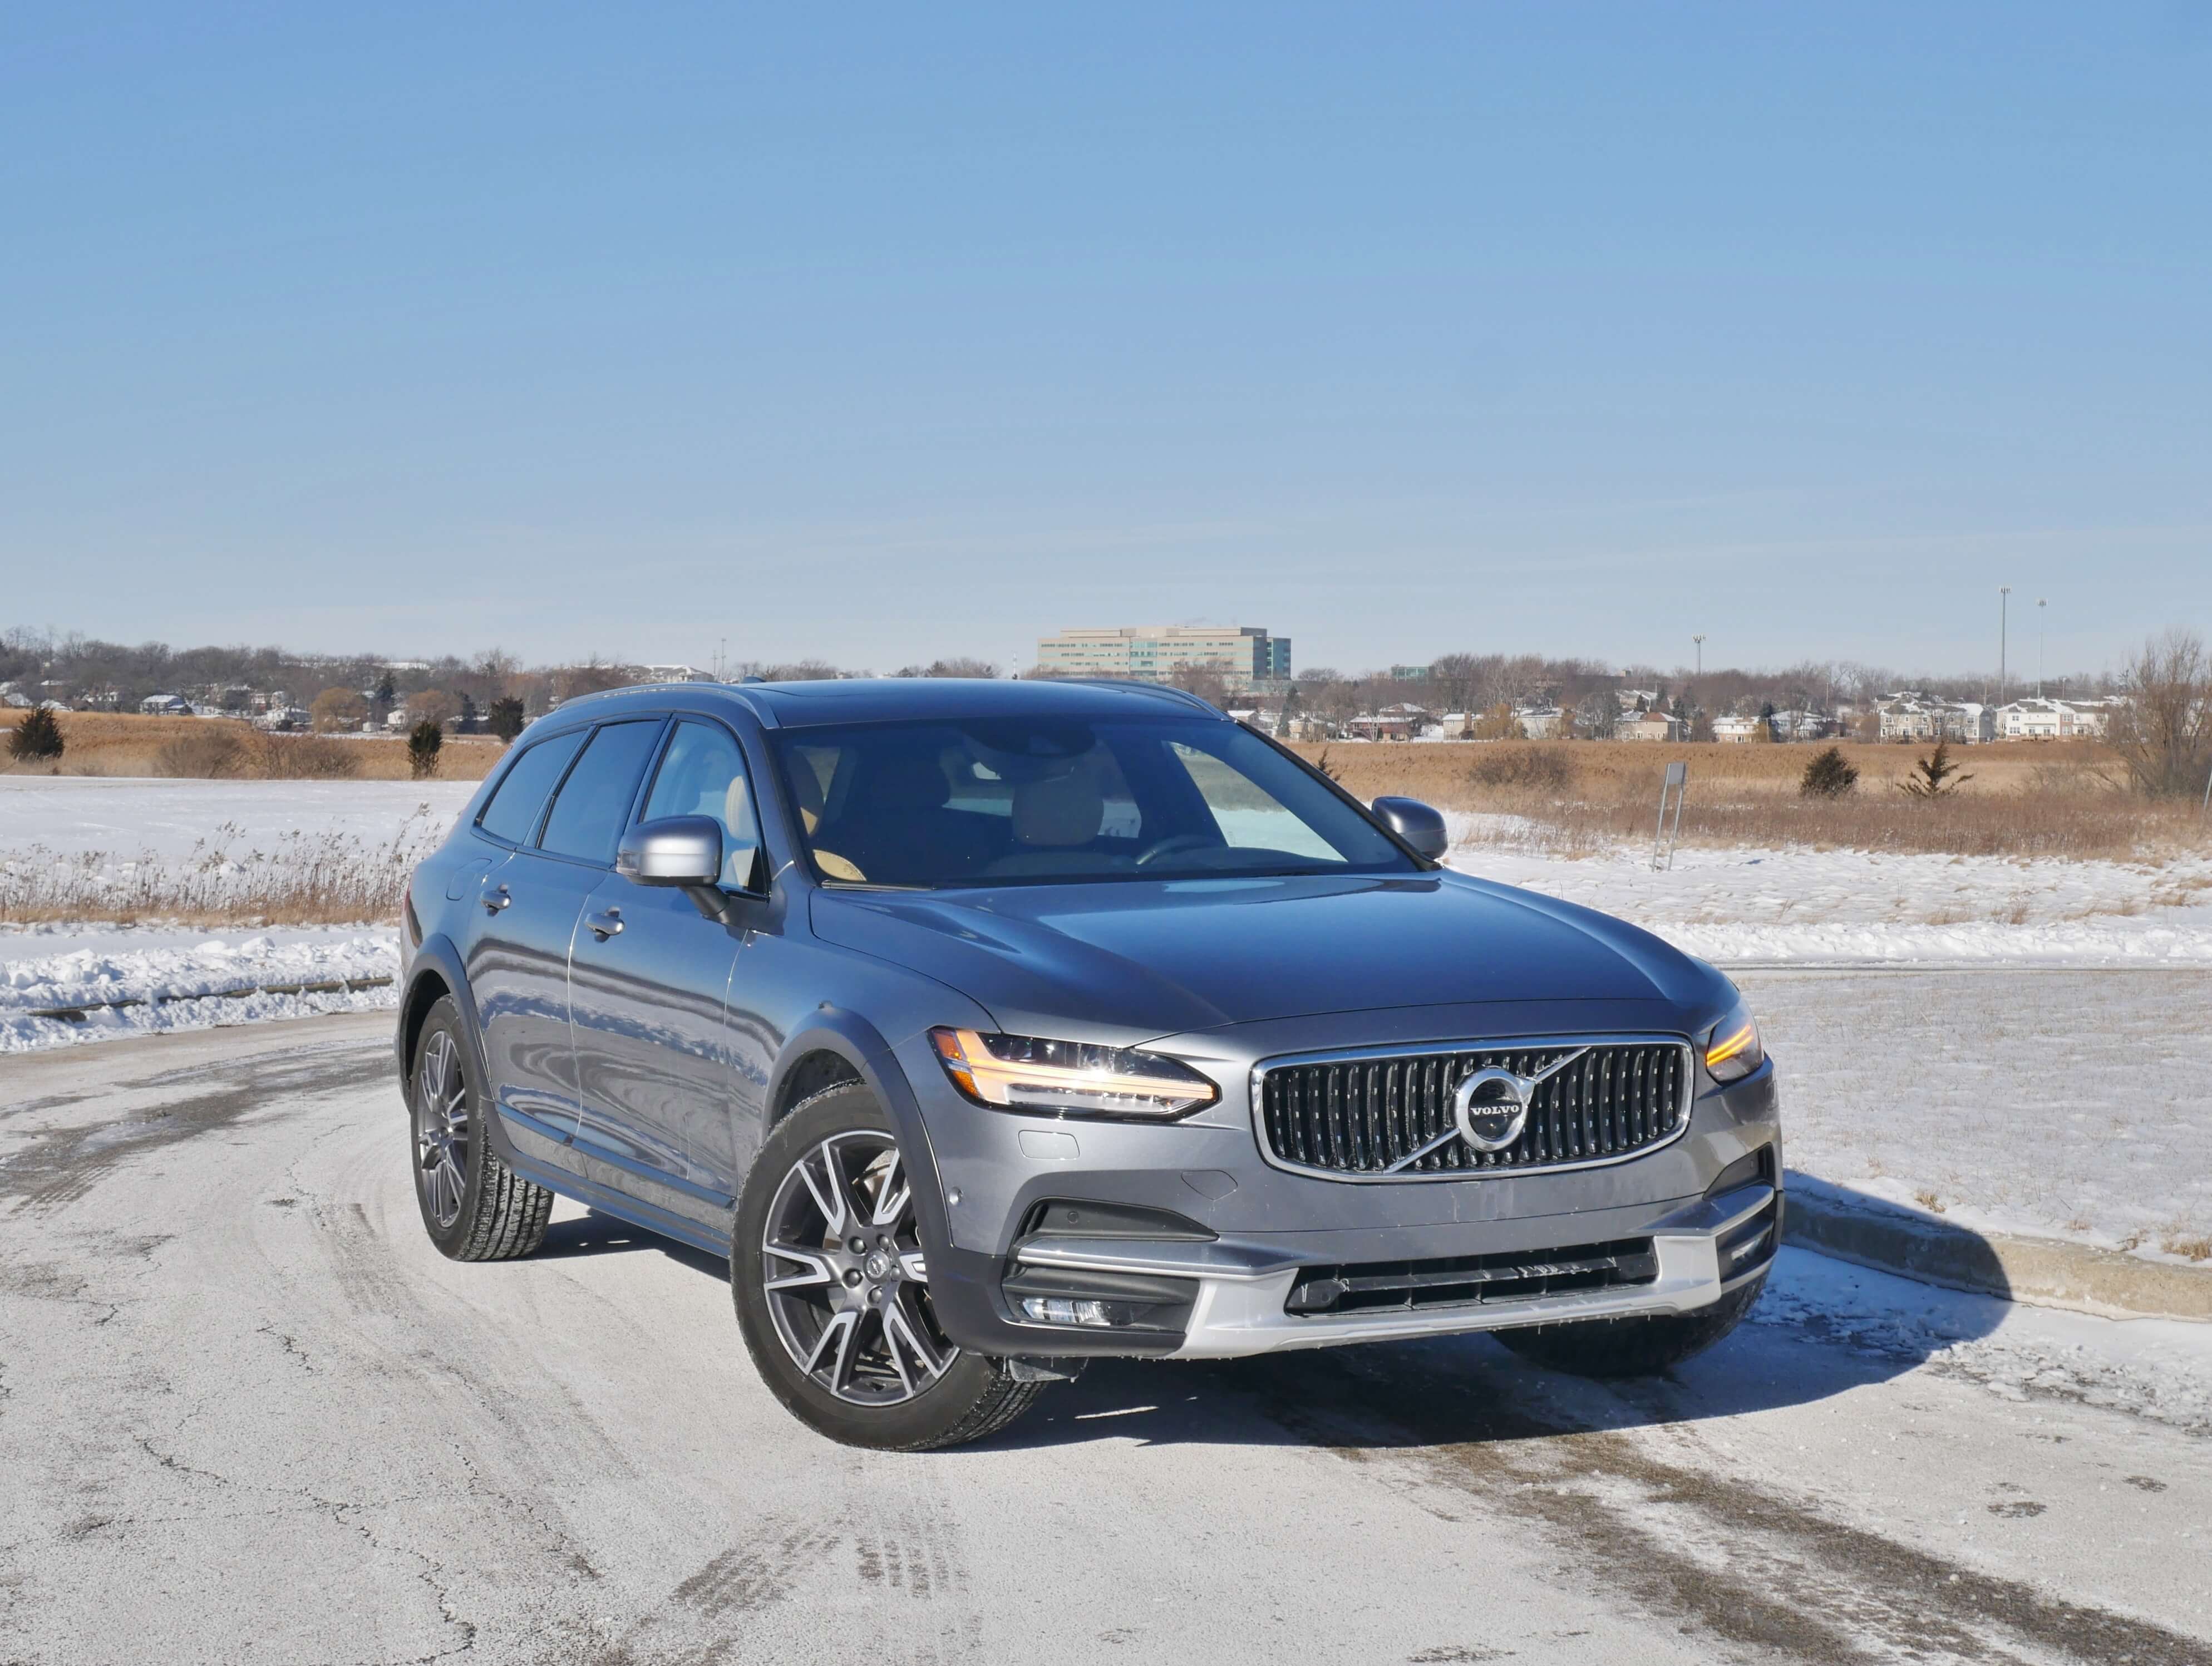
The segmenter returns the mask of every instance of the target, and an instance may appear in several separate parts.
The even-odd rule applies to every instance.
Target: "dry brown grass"
[[[2147,800],[2115,790],[2113,758],[2094,743],[2001,743],[1954,751],[1974,778],[1954,794],[1921,802],[1896,789],[1927,747],[1847,744],[1841,749],[1862,775],[1856,792],[1833,800],[1800,797],[1797,783],[1815,747],[1792,745],[1555,742],[1329,745],[1328,768],[1355,796],[1403,793],[1451,809],[1520,818],[1485,836],[1504,842],[1533,842],[1554,854],[1581,856],[1651,836],[1664,763],[1686,760],[1690,781],[1680,825],[1684,842],[1723,846],[1844,848],[1963,854],[2138,858],[2212,849],[2212,836],[2191,807]],[[1324,751],[1318,744],[1297,748],[1310,760]]]
[[[153,717],[136,714],[60,714],[65,751],[57,764],[9,766],[0,740],[0,773],[109,776],[151,776],[240,779],[410,779],[411,775],[405,738],[263,734],[241,720]],[[442,747],[434,779],[472,781],[483,779],[503,752],[502,744],[489,737],[450,737]],[[22,714],[0,713],[1,736]]]
[[[282,834],[266,849],[250,845],[238,825],[224,823],[179,859],[144,853],[133,858],[100,851],[63,854],[37,845],[0,859],[0,920],[22,923],[96,920],[129,924],[157,922],[192,927],[326,925],[388,921],[395,918],[406,877],[444,836],[445,821],[426,805],[411,815],[389,840],[376,842],[335,830]]]

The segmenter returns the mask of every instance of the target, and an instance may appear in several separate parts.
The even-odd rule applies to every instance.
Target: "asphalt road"
[[[2201,1435],[2060,1397],[2002,1398],[1940,1360],[1864,1351],[1790,1301],[1668,1381],[1612,1391],[1531,1371],[1480,1339],[1331,1352],[1226,1365],[1101,1365],[986,1446],[923,1457],[861,1454],[826,1444],[787,1418],[752,1376],[733,1326],[720,1264],[571,1209],[536,1259],[490,1268],[449,1264],[423,1238],[406,1173],[404,1126],[380,1015],[117,1043],[0,1061],[0,1661],[861,1661],[1544,1662],[1881,1659],[2212,1663],[2212,1444]],[[1808,1283],[1814,1263],[1790,1253],[1777,1279]]]

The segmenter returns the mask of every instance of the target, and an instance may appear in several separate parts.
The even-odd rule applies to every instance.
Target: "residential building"
[[[1761,732],[1765,727],[1762,717],[1730,714],[1715,718],[1712,726],[1714,740],[1717,742],[1740,744],[1763,741],[1766,738]]]
[[[1778,739],[1789,741],[1811,741],[1826,739],[1837,733],[1838,727],[1834,720],[1825,714],[1808,710],[1792,709],[1774,714],[1771,722]]]
[[[1558,707],[1547,705],[1537,706],[1516,707],[1512,715],[1526,738],[1532,739],[1546,739],[1559,738],[1565,716]]]
[[[1622,740],[1668,743],[1680,741],[1683,737],[1685,726],[1681,719],[1656,710],[1633,711],[1621,717],[1615,726],[1614,738]]]
[[[170,693],[157,693],[147,696],[139,702],[139,708],[143,714],[167,715],[192,715],[193,709],[189,702],[179,695]]]
[[[1042,672],[1063,676],[1166,681],[1181,668],[1197,668],[1214,672],[1231,694],[1280,693],[1288,688],[1291,676],[1291,643],[1289,638],[1273,637],[1258,627],[1161,626],[1066,629],[1039,641],[1037,665]]]
[[[1353,716],[1344,727],[1351,738],[1374,740],[1410,740],[1417,738],[1424,727],[1435,721],[1431,714],[1418,706],[1402,702],[1382,708],[1379,711]]]
[[[1997,708],[1996,721],[1999,736],[2008,739],[2051,739],[2102,737],[2106,734],[2118,696],[2082,699],[2027,697]]]
[[[1884,697],[1879,705],[1881,739],[1885,741],[1922,742],[1945,739],[1976,745],[1994,739],[1997,732],[1992,708],[1980,702],[1941,701],[1916,691],[1902,691]]]

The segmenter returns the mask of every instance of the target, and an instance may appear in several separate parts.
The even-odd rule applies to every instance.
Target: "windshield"
[[[817,873],[826,882],[925,887],[1237,875],[1412,872],[1417,865],[1364,817],[1297,763],[1242,727],[1217,721],[1170,719],[1096,721],[1041,718],[811,728],[779,734],[775,747]]]

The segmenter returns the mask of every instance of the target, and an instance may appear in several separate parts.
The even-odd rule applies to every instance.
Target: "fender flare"
[[[412,1061],[410,1055],[410,1031],[418,998],[427,978],[435,976],[455,1001],[461,1013],[463,1037],[477,1080],[488,1085],[491,1081],[483,1046],[481,1019],[459,950],[446,934],[429,935],[416,949],[407,967],[395,1022],[393,1043],[403,1106],[406,1106]],[[483,1119],[491,1140],[503,1160],[512,1162],[515,1155],[495,1115]]]
[[[766,1104],[780,1105],[792,1075],[802,1059],[827,1051],[842,1059],[875,1096],[890,1121],[905,1163],[926,1252],[936,1256],[951,1243],[939,1174],[924,1119],[908,1081],[890,1044],[872,1024],[856,1012],[824,1003],[787,1037],[769,1076]],[[764,1136],[783,1119],[780,1112],[763,1128]]]

